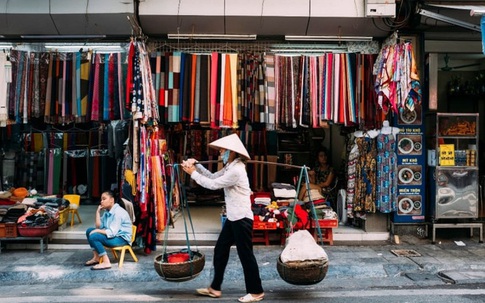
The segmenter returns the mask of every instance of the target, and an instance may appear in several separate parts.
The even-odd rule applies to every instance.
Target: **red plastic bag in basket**
[[[190,258],[189,254],[187,253],[176,253],[169,255],[167,259],[168,259],[168,263],[179,263],[188,261]]]

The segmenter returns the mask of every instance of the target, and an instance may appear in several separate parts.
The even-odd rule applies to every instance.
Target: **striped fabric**
[[[265,82],[266,94],[265,98],[266,100],[264,112],[266,113],[265,121],[267,130],[275,130],[275,117],[276,109],[275,100],[276,96],[275,87],[275,59],[274,55],[270,54],[265,54],[264,58],[265,70]]]
[[[346,125],[359,125],[373,119],[380,109],[384,112],[405,106],[412,109],[414,101],[401,88],[405,87],[406,77],[417,77],[410,45],[397,45],[390,48],[383,48],[379,58],[383,62],[378,76],[380,103],[373,91],[371,66],[376,60],[377,56],[348,53],[327,53],[319,56],[262,54],[257,52],[229,53],[214,52],[210,54],[159,51],[149,54],[143,43],[132,41],[127,54],[105,54],[79,51],[72,53],[10,51],[10,57],[12,82],[8,89],[8,119],[17,123],[26,123],[33,117],[43,117],[46,123],[63,123],[118,120],[126,118],[127,112],[144,123],[152,119],[161,124],[184,122],[217,129],[221,127],[236,129],[249,123],[263,124],[267,130],[302,127],[321,127],[330,122]],[[398,60],[405,55],[408,60],[403,62],[412,67],[402,78],[395,73],[387,75],[389,68],[382,68],[386,64],[399,64]]]

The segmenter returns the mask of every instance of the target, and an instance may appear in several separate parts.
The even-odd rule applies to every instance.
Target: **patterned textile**
[[[377,96],[371,69],[376,55],[336,54],[329,53],[318,56],[286,56],[253,52],[204,54],[177,52],[156,52],[148,54],[143,44],[133,41],[126,56],[119,53],[103,54],[79,51],[74,53],[30,53],[13,50],[10,55],[12,66],[12,84],[9,89],[8,100],[8,111],[10,118],[18,123],[43,115],[46,123],[62,123],[100,121],[125,118],[128,110],[136,118],[145,121],[159,118],[158,123],[162,124],[179,122],[196,123],[213,128],[238,128],[240,122],[264,123],[266,129],[306,127],[325,127],[327,121],[347,125],[352,125],[371,120],[365,117],[375,117],[378,109]],[[404,104],[409,109],[420,100],[419,82],[411,85]],[[404,51],[408,45],[399,49]]]
[[[384,42],[375,62],[373,68],[373,73],[376,77],[374,86],[379,97],[379,107],[386,113],[390,110],[396,113],[405,109],[410,110],[414,110],[414,100],[407,97],[413,90],[412,82],[419,82],[419,76],[417,70],[417,65],[413,48],[412,43],[408,41],[401,41],[396,34],[390,37]]]
[[[355,191],[357,171],[357,162],[360,156],[358,147],[356,142],[355,144],[354,142],[348,156],[347,171],[347,179],[346,198],[347,218],[353,218],[354,216]]]
[[[168,74],[168,82],[166,83],[168,92],[168,122],[180,122],[179,111],[179,94],[181,79],[180,80],[181,66],[181,52],[175,52],[170,55],[169,59]]]
[[[389,213],[397,210],[397,178],[396,174],[397,170],[397,157],[395,152],[396,142],[395,138],[393,134],[384,134],[380,133],[377,137],[377,148],[378,152],[377,157],[376,191],[377,201],[377,210],[383,213]]]
[[[264,59],[265,80],[266,94],[265,99],[266,97],[266,102],[264,112],[266,113],[266,117],[264,121],[266,124],[266,130],[275,130],[275,115],[276,111],[275,98],[275,60],[274,55],[270,54],[265,54]]]
[[[359,152],[359,157],[356,164],[355,194],[354,207],[354,212],[364,212],[375,213],[376,209],[375,200],[376,202],[376,168],[377,170],[376,161],[377,151],[376,149],[375,138],[363,137],[355,139]]]

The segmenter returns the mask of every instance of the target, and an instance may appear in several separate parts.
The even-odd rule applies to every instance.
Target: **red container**
[[[18,225],[18,232],[20,236],[27,237],[42,237],[47,235],[54,231],[58,228],[58,223],[56,220],[55,222],[49,225],[40,227],[35,227]]]
[[[11,222],[13,223],[0,223],[0,238],[13,238],[17,237],[17,223]]]
[[[253,229],[258,230],[273,230],[277,229],[277,223],[275,222],[253,221]]]

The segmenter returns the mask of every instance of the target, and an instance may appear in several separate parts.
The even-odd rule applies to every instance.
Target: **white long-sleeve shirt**
[[[227,219],[231,221],[236,221],[245,218],[253,220],[254,216],[251,207],[251,202],[250,198],[251,192],[245,164],[240,159],[236,159],[225,166],[220,170],[214,173],[213,173],[208,170],[201,164],[196,164],[196,170],[191,174],[191,178],[197,183],[203,187],[213,190],[222,189],[224,190],[224,196],[226,205]]]

